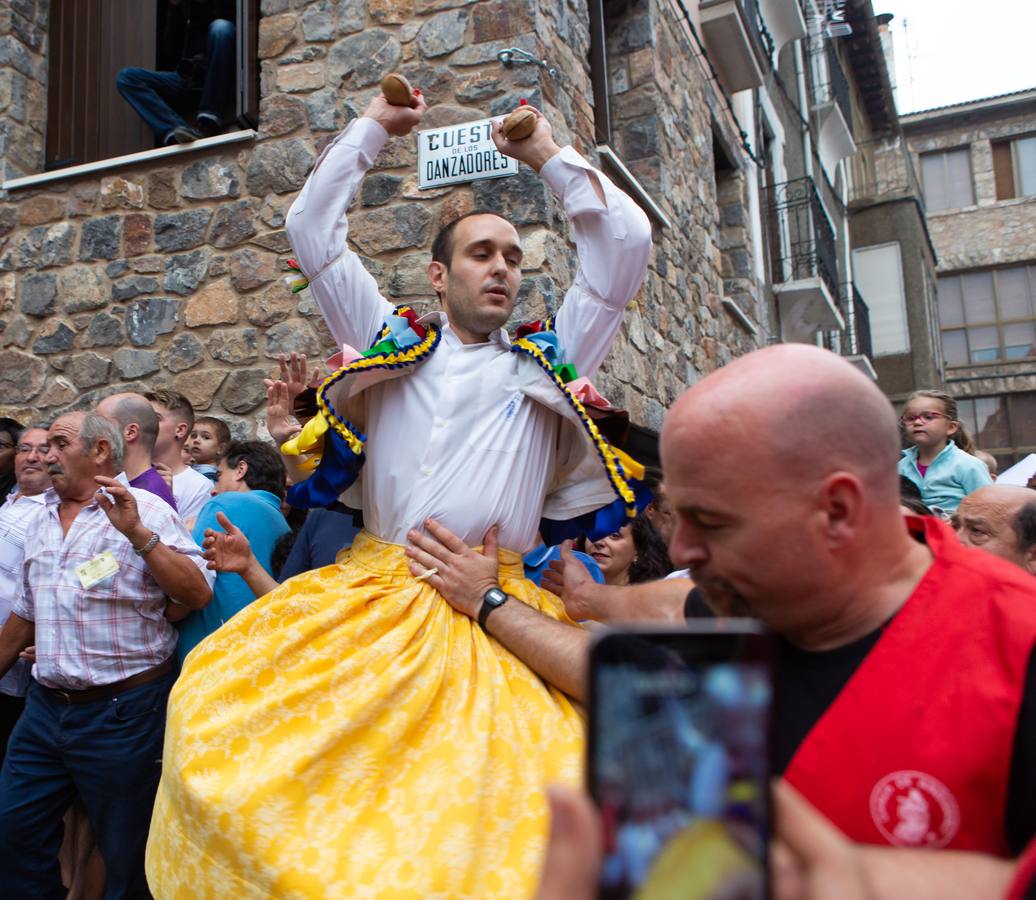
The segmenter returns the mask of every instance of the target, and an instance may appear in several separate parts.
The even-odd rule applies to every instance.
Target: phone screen
[[[605,855],[600,882],[600,897],[646,900],[765,898],[768,827],[768,745],[772,682],[767,639],[749,622],[744,633],[611,634],[596,644],[592,658],[590,789],[602,813],[605,833]]]

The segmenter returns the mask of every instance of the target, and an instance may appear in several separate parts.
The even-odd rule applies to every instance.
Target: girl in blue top
[[[975,448],[963,425],[957,418],[957,404],[947,393],[931,390],[921,390],[913,393],[908,399],[900,421],[912,446],[904,450],[898,468],[899,473],[909,478],[919,487],[924,501],[936,514],[953,512],[964,497],[978,488],[993,483],[986,465],[972,454]]]

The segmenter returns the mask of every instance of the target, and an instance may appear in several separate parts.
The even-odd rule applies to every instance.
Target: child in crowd
[[[218,475],[218,462],[225,454],[230,443],[231,437],[228,425],[218,418],[205,416],[195,419],[194,425],[184,446],[189,451],[193,468],[215,482]]]
[[[963,425],[959,420],[955,400],[943,392],[931,390],[915,391],[909,398],[899,421],[912,445],[904,451],[898,467],[899,473],[913,481],[920,490],[924,503],[938,515],[952,513],[964,497],[980,487],[993,483],[986,465],[973,455],[974,446]]]

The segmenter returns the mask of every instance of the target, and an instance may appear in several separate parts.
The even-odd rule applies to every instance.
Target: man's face
[[[495,215],[488,214],[469,217],[459,222],[454,230],[452,257],[449,267],[433,262],[428,270],[433,284],[443,297],[443,305],[452,325],[473,334],[486,335],[505,324],[513,311],[521,279],[522,253],[517,232],[509,222]]]
[[[676,526],[675,513],[666,494],[664,486],[659,485],[652,502],[646,507],[644,514],[656,529],[664,542],[668,545],[671,539]]]
[[[951,520],[961,544],[984,550],[1024,568],[1029,569],[1028,555],[1021,550],[1017,533],[1014,529],[1014,520],[1020,506],[1012,494],[1005,496],[994,489],[982,488],[964,498]]]
[[[802,609],[802,600],[818,593],[823,565],[822,547],[816,533],[817,519],[809,505],[809,493],[783,488],[763,461],[753,466],[732,458],[724,441],[703,436],[702,430],[689,442],[689,428],[668,428],[663,432],[662,455],[666,495],[675,513],[675,524],[669,544],[669,554],[675,568],[690,568],[690,575],[714,607],[727,613],[756,615],[777,631],[795,630],[808,610]]]
[[[244,478],[247,467],[247,463],[242,459],[237,466],[232,468],[228,466],[226,459],[221,459],[218,464],[217,478],[212,491],[214,495],[230,492],[241,492],[249,490]]]
[[[71,414],[58,418],[48,431],[47,442],[49,449],[45,460],[54,490],[62,497],[84,497],[97,488],[93,478],[99,471],[89,451],[85,448],[80,435],[81,416]]]
[[[19,492],[30,496],[41,493],[51,484],[45,460],[48,450],[48,432],[41,428],[33,428],[25,431],[16,448],[15,463],[15,474]]]
[[[182,446],[187,437],[189,430],[187,423],[180,420],[176,413],[169,410],[164,406],[154,402],[150,403],[159,420],[159,429],[153,453],[157,456],[164,455],[172,446]]]

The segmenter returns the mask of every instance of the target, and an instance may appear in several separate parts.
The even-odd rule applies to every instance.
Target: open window
[[[175,71],[185,57],[186,37],[184,30],[185,14],[202,15],[209,4],[188,0],[51,0],[50,9],[45,170],[56,170],[151,149],[158,145],[152,130],[116,89],[116,77],[122,69],[133,66],[151,70]],[[227,0],[222,13],[234,17],[235,43],[232,76],[235,82],[222,116],[224,130],[233,130],[235,121],[245,128],[254,128],[258,120],[258,0]],[[189,121],[196,110],[178,109]]]

